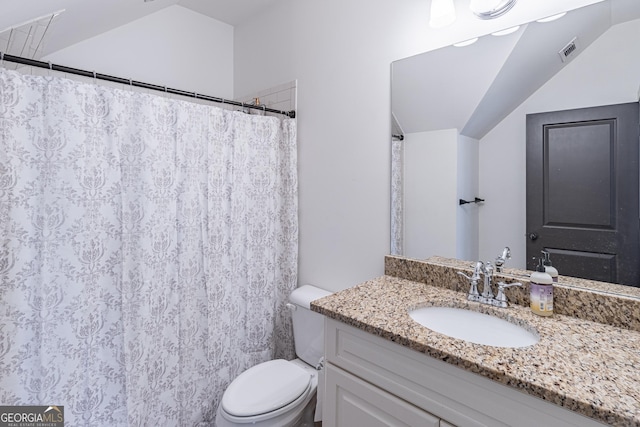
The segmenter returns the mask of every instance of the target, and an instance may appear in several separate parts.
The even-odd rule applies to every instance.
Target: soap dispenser
[[[545,250],[541,251],[543,256],[543,263],[545,267],[545,272],[549,274],[552,278],[554,284],[558,282],[558,272],[556,268],[552,266],[552,265],[549,252]]]
[[[540,258],[539,263],[534,272],[530,275],[530,306],[533,313],[542,316],[551,316],[553,313],[553,279],[546,271],[542,258]]]

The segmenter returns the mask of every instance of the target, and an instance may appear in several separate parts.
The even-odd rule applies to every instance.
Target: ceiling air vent
[[[563,62],[567,62],[570,58],[571,56],[575,55],[575,54],[579,47],[577,37],[575,37],[564,47],[558,52],[559,55],[562,61]]]

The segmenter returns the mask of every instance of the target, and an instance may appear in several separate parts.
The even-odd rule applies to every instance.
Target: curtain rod
[[[237,101],[228,100],[221,98],[170,88],[163,86],[118,77],[69,67],[36,60],[18,56],[10,55],[0,52],[0,64],[4,61],[22,64],[24,65],[88,77],[147,89],[209,101],[219,103],[226,104],[278,114],[284,115],[290,118],[296,118],[296,110],[285,111],[274,109],[259,105],[247,104]]]

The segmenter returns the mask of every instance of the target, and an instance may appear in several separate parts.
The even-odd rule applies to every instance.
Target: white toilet
[[[290,296],[295,349],[298,359],[291,361],[279,359],[258,364],[240,374],[226,389],[216,415],[216,427],[240,426],[248,424],[261,427],[309,427],[313,426],[318,378],[316,367],[320,362],[324,353],[323,341],[324,337],[323,316],[310,310],[310,302],[331,293],[312,286],[306,285],[294,290]]]

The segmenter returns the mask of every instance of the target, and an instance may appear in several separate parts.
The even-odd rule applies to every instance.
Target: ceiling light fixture
[[[496,36],[502,36],[506,35],[511,34],[519,30],[520,26],[515,26],[509,28],[491,33],[491,35]]]
[[[474,38],[457,43],[453,44],[453,46],[458,47],[463,47],[468,46],[477,42],[479,38],[477,37],[475,38]]]
[[[471,0],[470,9],[478,18],[486,20],[498,18],[508,12],[515,4],[517,0]]]
[[[561,18],[566,15],[567,12],[563,12],[548,17],[537,20],[537,22],[544,23],[551,22]]]
[[[431,3],[429,25],[433,28],[441,28],[452,24],[456,18],[454,0],[432,0]]]

